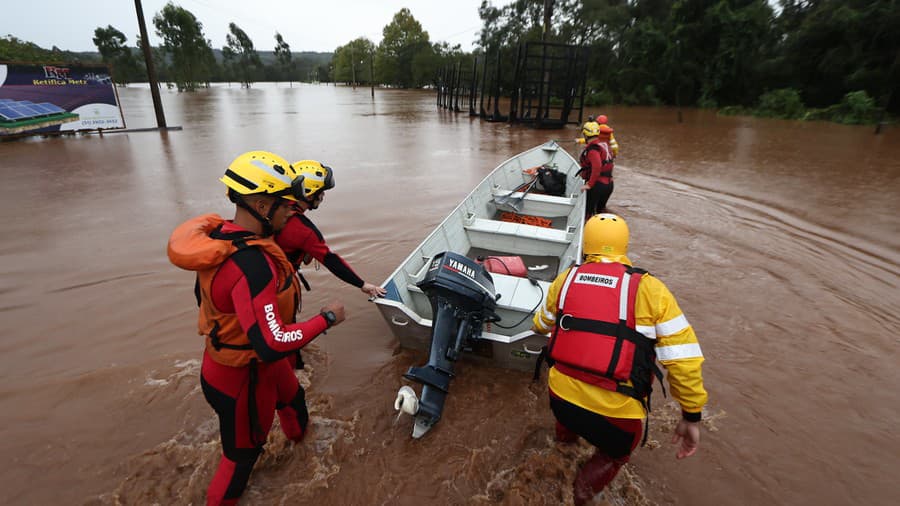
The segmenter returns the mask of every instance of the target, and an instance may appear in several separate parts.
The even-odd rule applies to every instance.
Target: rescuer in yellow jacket
[[[589,116],[587,121],[582,128],[583,130],[591,128],[589,125],[595,124],[598,126],[608,126],[608,119],[606,115],[600,115],[596,118]],[[619,151],[619,146],[613,132],[610,132],[607,143],[614,160],[617,156]],[[582,137],[575,139],[575,142],[579,144],[586,144],[586,139]]]
[[[616,158],[618,154],[619,150],[619,146],[617,142],[613,133],[610,133],[610,137],[608,143],[610,149],[614,158]],[[608,119],[606,115],[600,115],[596,118],[596,122],[601,126],[605,125],[608,126]]]
[[[598,448],[595,453],[579,470],[574,483],[575,505],[585,504],[612,480],[641,440],[651,382],[655,376],[661,380],[662,376],[655,364],[656,359],[667,369],[670,392],[682,407],[682,417],[671,440],[680,445],[675,456],[679,459],[694,455],[699,444],[701,411],[707,400],[701,373],[703,356],[695,334],[671,293],[661,281],[644,271],[634,268],[626,255],[629,236],[627,223],[615,214],[598,214],[588,219],[584,229],[584,263],[571,267],[557,277],[549,288],[545,302],[533,321],[535,331],[545,334],[552,332],[547,351],[551,364],[548,381],[551,408],[557,420],[556,435],[558,442],[574,442],[579,435]]]

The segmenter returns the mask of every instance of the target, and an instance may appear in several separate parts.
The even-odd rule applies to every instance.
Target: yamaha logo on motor
[[[452,259],[448,259],[447,263],[445,267],[453,271],[458,272],[474,280],[475,278],[475,271],[470,267]]]

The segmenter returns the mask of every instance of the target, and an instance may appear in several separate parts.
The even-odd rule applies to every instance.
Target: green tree
[[[230,33],[226,35],[226,39],[227,45],[222,49],[227,66],[230,66],[233,73],[239,79],[242,87],[250,88],[253,81],[253,77],[254,73],[259,71],[262,64],[251,40],[244,31],[233,22],[228,25]]]
[[[93,41],[101,55],[103,61],[112,67],[112,80],[122,86],[139,75],[137,61],[130,47],[126,46],[127,38],[123,33],[109,24],[106,28],[99,27],[95,29]]]
[[[292,88],[292,74],[293,68],[292,55],[289,44],[285,41],[280,33],[276,32],[275,37],[276,41],[276,45],[274,49],[275,56],[282,74],[282,79],[285,78],[289,81]]]
[[[502,46],[514,46],[519,43],[530,41],[540,41],[543,29],[544,0],[517,0],[500,8],[492,6],[487,0],[483,0],[479,9],[479,14],[484,25],[479,37],[479,43],[483,48],[493,51]]]
[[[416,81],[413,65],[414,60],[426,57],[421,53],[427,53],[432,51],[428,33],[422,29],[421,25],[412,15],[409,9],[404,8],[395,14],[391,22],[383,28],[383,41],[378,45],[375,58],[376,78],[378,82],[407,88],[424,84]]]
[[[96,58],[89,55],[60,50],[55,46],[50,50],[42,48],[31,42],[22,40],[12,35],[0,37],[0,61],[31,63],[89,63],[100,62]]]
[[[676,2],[671,13],[672,36],[681,44],[681,57],[689,77],[695,84],[700,93],[699,99],[715,104],[751,104],[761,91],[758,85],[760,64],[771,56],[774,40],[771,29],[774,22],[774,12],[765,0],[681,0]]]
[[[785,71],[782,75],[783,84],[801,89],[808,105],[818,107],[839,103],[848,92],[863,90],[886,105],[893,94],[894,102],[887,105],[895,112],[900,112],[900,98],[894,91],[898,86],[896,78],[892,76],[897,62],[900,45],[900,5],[897,0],[827,0],[809,1],[783,0],[780,21],[783,37],[780,52],[779,67]]]
[[[363,83],[370,83],[371,78],[370,74],[373,63],[373,55],[375,51],[375,44],[368,39],[360,37],[343,46],[338,47],[335,51],[332,62],[333,66],[333,81],[356,84]]]
[[[169,81],[169,73],[168,66],[165,60],[165,54],[163,49],[159,47],[153,47],[151,44],[150,48],[151,56],[158,81],[163,82]],[[143,50],[140,34],[136,35],[136,51],[140,58],[139,71],[140,80],[149,80],[146,64],[144,61]]]
[[[199,84],[208,83],[216,65],[210,42],[205,37],[202,30],[202,25],[192,13],[169,2],[162,10],[154,16],[153,21],[157,35],[163,39],[163,49],[171,61],[169,68],[169,78],[174,81],[179,91],[194,91]]]

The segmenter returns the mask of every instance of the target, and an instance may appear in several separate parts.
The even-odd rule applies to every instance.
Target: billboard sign
[[[108,67],[91,65],[0,63],[0,136],[48,133],[65,131],[125,128],[125,123]]]

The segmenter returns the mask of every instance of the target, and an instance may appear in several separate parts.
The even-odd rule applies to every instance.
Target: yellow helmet
[[[240,195],[265,194],[282,197],[292,200],[298,200],[292,188],[296,173],[287,160],[273,153],[264,151],[250,151],[240,155],[232,161],[221,180],[230,189]]]
[[[318,193],[334,188],[335,184],[334,182],[333,169],[314,160],[303,160],[294,162],[293,166],[296,173],[297,181],[296,185],[298,188],[302,187],[302,193],[300,199],[312,205]]]
[[[621,256],[628,254],[629,229],[624,219],[617,215],[608,213],[593,215],[586,223],[584,227],[583,252],[586,255]]]
[[[582,133],[584,137],[591,137],[599,135],[600,131],[600,125],[595,121],[588,121],[583,126]]]

